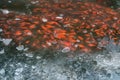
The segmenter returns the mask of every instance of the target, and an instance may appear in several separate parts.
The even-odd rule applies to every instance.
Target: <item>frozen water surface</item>
[[[69,52],[70,53],[53,52],[48,50],[43,50],[36,52],[23,52],[15,50],[7,49],[5,49],[5,53],[4,54],[0,54],[0,64],[0,80],[9,80],[7,79],[14,80],[119,80],[120,76],[120,52],[113,52],[105,50],[98,52],[97,52],[90,54],[81,53],[73,56],[74,57],[71,57],[67,56],[73,53]],[[56,54],[51,56],[51,53]]]

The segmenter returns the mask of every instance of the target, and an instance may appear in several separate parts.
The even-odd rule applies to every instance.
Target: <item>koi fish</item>
[[[32,9],[32,14],[30,15],[24,14],[26,15],[19,14],[14,11],[11,13],[6,14],[0,13],[1,18],[0,19],[0,28],[4,29],[3,30],[0,35],[3,38],[10,38],[14,39],[15,43],[19,44],[19,43],[34,49],[37,50],[41,48],[47,48],[60,49],[65,47],[69,48],[68,47],[73,50],[78,50],[88,52],[94,50],[98,48],[100,41],[102,45],[102,43],[101,40],[106,37],[115,41],[115,43],[116,43],[120,44],[120,18],[120,13],[115,11],[112,9],[105,7],[99,5],[94,3],[88,2],[80,2],[80,1],[75,3],[69,2],[67,4],[65,3],[52,3],[44,2],[47,4],[43,4],[39,3],[41,5],[36,5],[36,7]],[[109,41],[105,41],[104,45],[106,45],[108,42]],[[104,1],[102,0],[98,0],[99,2]],[[15,16],[10,16],[10,14],[14,15]],[[59,19],[55,19],[59,17],[61,18]]]

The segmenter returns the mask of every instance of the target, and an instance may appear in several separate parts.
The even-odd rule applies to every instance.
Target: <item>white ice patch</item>
[[[5,52],[3,48],[0,52],[0,54],[4,54]]]
[[[113,17],[114,20],[118,20],[118,17]]]
[[[42,18],[43,23],[44,22],[45,22],[49,21],[45,18]]]
[[[66,53],[70,51],[70,48],[69,47],[65,47],[62,51],[64,53]]]
[[[63,17],[65,15],[63,14],[59,14],[59,16]]]
[[[0,9],[1,10],[3,14],[9,14],[11,12],[9,10],[5,9]]]
[[[111,56],[109,57],[104,56],[106,55],[99,55],[96,57],[96,61],[97,61],[99,67],[104,68],[102,67],[109,69],[116,69],[120,67],[120,53],[111,53]]]
[[[33,70],[34,68],[35,70],[36,66],[31,66]]]
[[[79,46],[76,44],[73,46],[77,48]]]
[[[55,17],[58,19],[62,19],[64,17],[60,16]]]
[[[29,48],[24,48],[24,51],[28,51]]]
[[[0,72],[0,74],[5,74],[5,70],[3,69],[1,69]]]
[[[15,48],[20,51],[24,49],[24,46],[22,45],[20,45]]]
[[[31,58],[31,57],[35,56],[31,53],[25,53],[26,56]]]
[[[87,30],[83,30],[83,33],[87,33]]]
[[[86,18],[87,17],[83,17],[84,21]]]
[[[23,69],[24,68],[19,68],[15,70],[15,75],[20,75],[22,73]]]
[[[24,75],[20,75],[22,74],[18,75],[15,75],[13,80],[24,80]],[[6,80],[6,79],[5,78],[5,80]]]
[[[62,16],[58,16],[55,18],[59,19],[63,19],[63,17]]]
[[[8,3],[13,3],[11,2],[13,1],[9,0]]]
[[[30,32],[25,33],[29,36],[31,36],[33,34]]]
[[[50,46],[53,45],[49,42],[46,43]]]
[[[36,59],[41,59],[41,57],[40,56],[36,56]]]
[[[3,31],[0,27],[0,32],[2,32]]]
[[[36,4],[40,2],[38,1],[31,1],[32,4]]]
[[[15,18],[15,20],[22,20],[19,18]]]
[[[2,39],[3,42],[6,46],[9,45],[12,40],[13,39]]]
[[[79,42],[81,41],[77,39],[76,41]]]

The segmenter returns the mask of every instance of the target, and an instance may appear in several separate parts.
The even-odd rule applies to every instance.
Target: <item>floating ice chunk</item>
[[[53,45],[49,42],[46,43],[50,46]]]
[[[69,47],[65,47],[62,51],[64,53],[66,53],[70,51],[70,48]]]
[[[15,48],[20,51],[24,49],[24,46],[22,45],[20,45]]]
[[[22,20],[19,18],[15,18],[15,20]]]
[[[3,53],[5,52],[3,48],[0,52],[0,54],[5,54]]]
[[[93,27],[94,27],[97,25],[95,24],[90,25]]]
[[[73,46],[77,48],[79,46],[77,44]]]
[[[64,16],[64,14],[59,14],[59,16]]]
[[[32,69],[35,69],[36,67],[37,66],[32,66]]]
[[[113,17],[114,20],[118,20],[118,17]]]
[[[62,16],[58,16],[55,18],[59,19],[63,19],[63,17]]]
[[[39,1],[31,1],[31,4],[35,4],[39,3]]]
[[[0,72],[0,74],[5,74],[5,70],[3,69],[1,69]]]
[[[31,53],[26,53],[24,54],[28,57],[33,57],[33,54]]]
[[[86,18],[87,17],[83,17],[84,21]]]
[[[11,2],[13,1],[9,0],[8,3],[13,3]]]
[[[78,39],[75,41],[80,42],[80,40]]]
[[[9,10],[5,9],[1,9],[2,13],[5,14],[9,14]]]
[[[0,27],[0,32],[2,32],[3,31]]]
[[[25,33],[29,36],[31,36],[33,34],[30,32]]]
[[[30,48],[24,48],[24,51],[26,51]]]
[[[41,57],[40,56],[36,56],[36,59],[41,59]]]
[[[23,78],[24,78],[22,74],[18,75],[16,75],[14,76],[14,80],[23,80]],[[6,80],[6,79],[5,78],[5,80]]]
[[[15,75],[18,75],[22,73],[23,69],[24,68],[19,68],[15,70]]]
[[[83,33],[87,33],[87,30],[83,30]]]
[[[2,40],[3,42],[6,46],[9,45],[12,40],[13,39],[4,39]]]
[[[44,22],[45,22],[49,21],[45,18],[42,18],[43,23]]]

